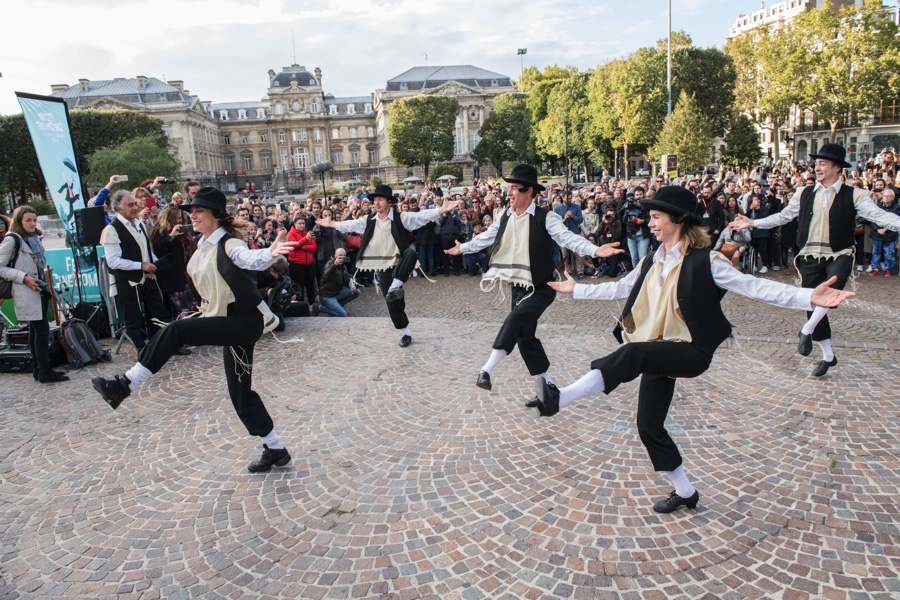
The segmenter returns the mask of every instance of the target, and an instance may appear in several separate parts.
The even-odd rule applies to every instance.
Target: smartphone
[[[123,182],[127,182],[129,178],[128,175],[121,175],[117,177],[117,182],[119,183]]]
[[[194,231],[192,224],[184,224],[182,225],[181,226],[181,232],[184,233],[193,233]]]

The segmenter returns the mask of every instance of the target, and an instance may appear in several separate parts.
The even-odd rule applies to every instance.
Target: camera
[[[177,182],[173,179],[165,178],[160,181],[161,184],[173,184]]]
[[[320,237],[323,231],[323,228],[317,222],[312,229],[312,232],[315,237]]]
[[[615,217],[613,215],[607,214],[604,216],[604,220],[608,222],[613,222]]]

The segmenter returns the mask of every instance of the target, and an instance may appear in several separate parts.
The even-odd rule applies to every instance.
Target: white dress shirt
[[[142,263],[122,258],[121,243],[107,243],[103,244],[106,261],[111,270],[129,270],[140,271],[142,268]],[[130,222],[118,213],[115,218],[131,229],[137,231],[138,235],[137,239],[143,237],[142,231],[143,227],[141,221],[136,219],[132,222]],[[149,238],[149,235],[143,240],[146,244],[149,257],[151,263],[156,261]],[[106,227],[112,227],[111,224]]]
[[[811,299],[813,290],[809,288],[801,288],[741,273],[723,255],[716,253],[711,255],[710,266],[714,282],[719,287],[746,297],[779,307],[803,310],[813,310]],[[608,300],[617,300],[627,298],[638,279],[641,268],[641,264],[624,278],[611,282],[599,284],[576,284],[573,297],[577,299]],[[653,255],[642,260],[662,261],[662,277],[664,281],[681,254],[678,246],[667,252],[663,244]]]
[[[382,218],[378,213],[373,213],[375,219],[380,221],[386,219],[393,220],[395,214],[399,214],[401,222],[406,229],[411,232],[429,223],[436,221],[440,216],[439,209],[431,209],[415,212],[407,212],[397,213],[392,207],[386,217]],[[367,215],[357,219],[345,221],[333,221],[334,228],[340,232],[362,234],[365,232],[367,222],[373,215]]]
[[[272,257],[269,248],[252,250],[244,245],[233,250],[230,256],[235,265],[242,269],[256,272],[265,270],[277,261],[279,257]],[[203,238],[198,241],[197,246],[198,259],[201,258],[208,248],[215,246],[226,233],[224,228],[220,227],[207,238]]]

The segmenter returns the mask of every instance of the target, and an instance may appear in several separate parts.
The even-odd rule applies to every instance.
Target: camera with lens
[[[312,229],[312,232],[315,238],[320,238],[323,232],[323,228],[317,222]]]
[[[615,219],[614,215],[608,214],[607,213],[604,217],[604,220],[607,222],[613,222]]]
[[[172,184],[176,183],[176,180],[168,178],[165,178],[160,181],[161,184]]]

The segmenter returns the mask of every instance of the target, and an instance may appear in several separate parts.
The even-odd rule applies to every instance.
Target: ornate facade
[[[142,77],[95,82],[80,80],[76,86],[52,86],[52,96],[64,98],[71,109],[124,109],[145,112],[161,119],[172,152],[183,164],[181,176],[232,191],[246,187],[302,193],[319,182],[309,169],[314,162],[331,161],[334,167],[327,177],[335,181],[366,180],[376,175],[389,182],[401,181],[411,173],[422,176],[422,170],[395,164],[388,152],[387,130],[390,104],[396,99],[421,94],[455,95],[461,103],[456,125],[454,166],[462,169],[466,178],[473,177],[475,165],[468,155],[478,142],[478,133],[498,94],[515,91],[509,77],[471,66],[416,67],[388,81],[384,89],[367,96],[336,97],[323,91],[321,70],[292,65],[277,72],[269,70],[266,95],[259,101],[216,103],[203,102],[183,89],[182,81],[163,82],[154,78]]]

